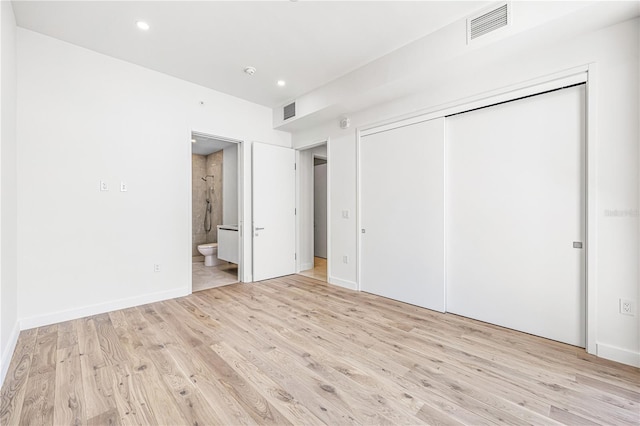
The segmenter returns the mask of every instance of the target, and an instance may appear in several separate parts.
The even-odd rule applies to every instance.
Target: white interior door
[[[314,165],[314,256],[327,259],[327,163]]]
[[[361,137],[360,148],[361,245],[360,280],[362,290],[397,300],[444,312],[444,117]]]
[[[446,250],[447,266],[447,311],[579,346],[585,347],[585,249],[574,248],[574,242],[585,242],[585,89],[582,85],[461,114],[446,119],[447,151],[447,203]]]
[[[295,273],[295,159],[294,150],[266,144],[254,143],[252,150],[252,197],[253,219],[253,274],[254,282]]]

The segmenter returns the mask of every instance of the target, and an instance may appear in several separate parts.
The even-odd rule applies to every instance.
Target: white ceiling
[[[192,134],[192,154],[206,156],[224,149],[235,145],[234,143],[213,138],[200,135]]]
[[[74,44],[273,108],[323,85],[365,64],[486,6],[490,2],[450,1],[437,2],[415,1],[192,1],[12,1],[18,25]],[[151,28],[146,32],[139,30],[135,24],[138,20],[147,21]],[[258,72],[251,77],[243,73],[244,66],[255,66]],[[280,78],[288,84],[283,89],[275,84]]]

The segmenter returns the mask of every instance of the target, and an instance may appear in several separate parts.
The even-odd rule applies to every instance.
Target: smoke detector
[[[346,117],[342,117],[339,122],[340,126],[341,129],[345,129],[349,128],[351,123],[350,118]]]
[[[247,74],[251,76],[256,73],[256,68],[251,66],[246,66],[243,71]]]

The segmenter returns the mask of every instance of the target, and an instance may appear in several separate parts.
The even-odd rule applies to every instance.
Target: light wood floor
[[[327,282],[327,259],[318,257],[314,257],[314,268],[300,272],[300,275],[306,276],[312,278],[326,282]]]
[[[170,425],[309,424],[516,424],[629,425],[639,423],[640,370],[589,356],[581,349],[448,314],[441,314],[371,295],[344,290],[299,275],[252,284],[239,284],[203,291],[182,298],[118,311],[22,332],[2,392],[0,414],[1,425],[134,424]]]

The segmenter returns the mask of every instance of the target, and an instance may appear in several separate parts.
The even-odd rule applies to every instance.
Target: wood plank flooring
[[[638,425],[640,421],[640,369],[592,357],[578,348],[448,314],[442,314],[372,295],[341,289],[307,277],[290,276],[250,285],[238,284],[202,291],[182,298],[122,310],[22,332],[1,392],[0,425],[94,425],[139,424],[150,425],[349,424],[366,425],[389,424],[503,424]]]
[[[314,264],[313,268],[308,270],[302,271],[299,274],[307,277],[326,282],[327,280],[327,258],[314,257]]]

